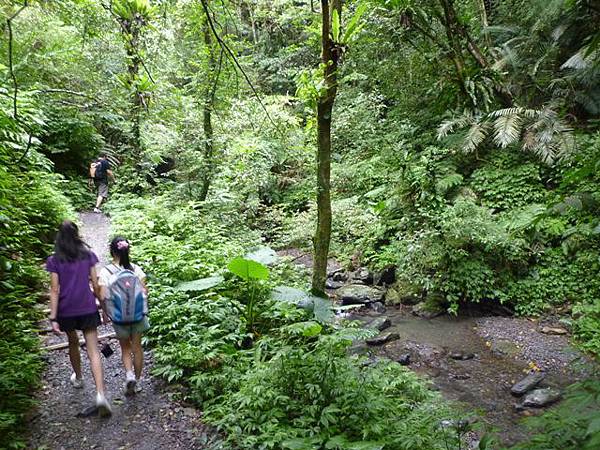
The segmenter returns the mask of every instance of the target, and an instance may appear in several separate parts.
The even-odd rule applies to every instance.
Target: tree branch
[[[201,0],[201,4],[205,12],[210,29],[221,47],[233,62],[235,66],[240,71],[268,118],[278,132],[284,137],[284,135],[279,128],[270,115],[259,94],[247,74],[242,67],[233,52],[216,31],[213,19],[206,0]]]
[[[13,37],[12,22],[28,5],[28,1],[26,0],[24,3],[13,15],[6,19],[8,30],[8,53],[9,71],[13,84],[13,115],[16,121],[18,118],[18,109],[17,104],[18,88],[18,84],[16,76],[14,71],[13,58]]]

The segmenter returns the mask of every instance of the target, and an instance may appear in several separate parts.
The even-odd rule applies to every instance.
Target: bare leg
[[[79,347],[79,339],[76,331],[72,330],[67,332],[68,341],[69,345],[69,356],[72,367],[76,375],[77,379],[82,379],[81,365],[81,361]]]
[[[122,361],[125,368],[126,372],[133,372],[133,365],[131,353],[132,353],[132,347],[131,338],[127,338],[125,339],[119,339],[120,344],[122,353]]]
[[[99,195],[97,198],[96,204],[96,208],[100,208],[102,202],[104,198],[102,197],[104,196]]]
[[[142,372],[144,359],[143,350],[141,342],[142,334],[133,334],[131,337],[131,342],[134,359],[133,364],[134,364],[135,372],[136,379],[140,379]]]
[[[96,386],[96,391],[104,396],[104,381],[103,376],[104,376],[102,363],[98,349],[98,337],[96,328],[84,330],[84,335],[86,343],[86,347],[92,372]]]

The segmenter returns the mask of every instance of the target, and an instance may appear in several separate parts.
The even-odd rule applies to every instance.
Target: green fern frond
[[[511,115],[501,115],[493,122],[494,132],[493,141],[502,148],[505,148],[519,139],[521,130],[522,121],[518,113],[515,113]]]
[[[489,131],[490,126],[489,122],[481,121],[479,122],[474,122],[469,129],[464,138],[463,151],[467,153],[470,153],[476,150],[479,146],[485,139]]]
[[[445,138],[456,130],[464,128],[470,124],[474,123],[474,119],[473,115],[469,113],[462,114],[463,115],[453,119],[446,120],[440,124],[437,131],[438,133],[438,139]]]

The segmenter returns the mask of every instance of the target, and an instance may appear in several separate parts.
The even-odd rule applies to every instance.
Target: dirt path
[[[72,372],[66,349],[49,352],[46,359],[48,363],[41,388],[37,395],[39,407],[31,418],[29,448],[43,450],[55,450],[102,449],[109,450],[198,449],[205,448],[202,443],[210,440],[208,430],[199,420],[200,413],[193,408],[185,406],[173,399],[175,395],[160,381],[148,375],[152,365],[152,354],[146,351],[146,366],[144,370],[143,391],[132,398],[125,397],[122,392],[124,376],[120,360],[121,356],[117,340],[108,341],[115,352],[110,358],[103,358],[108,397],[113,405],[113,417],[104,420],[96,416],[80,418],[75,416],[93,404],[95,391],[85,349],[81,348],[85,388],[79,390],[71,388],[69,377]],[[102,261],[106,261],[108,238],[110,234],[110,222],[104,215],[84,213],[80,217],[82,235]],[[45,339],[45,345],[66,342],[66,337],[49,334]],[[103,334],[113,331],[110,326],[102,326],[99,332]]]

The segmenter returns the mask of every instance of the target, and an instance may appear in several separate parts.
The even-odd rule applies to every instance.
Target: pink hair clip
[[[127,241],[123,240],[117,243],[117,248],[120,250],[128,249],[129,248],[129,244]]]

